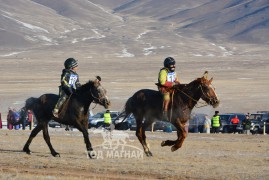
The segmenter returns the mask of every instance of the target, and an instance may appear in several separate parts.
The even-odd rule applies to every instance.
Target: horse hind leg
[[[51,143],[50,141],[50,137],[48,131],[48,125],[47,123],[43,125],[43,137],[47,144],[50,150],[52,155],[55,157],[60,157],[60,154],[53,149],[55,148],[53,148]]]
[[[29,148],[30,145],[35,136],[42,130],[42,126],[38,125],[32,130],[32,131],[29,138],[28,139],[25,145],[24,146],[23,151],[27,153],[27,154],[31,154],[31,152]]]
[[[147,142],[145,132],[147,128],[151,125],[152,125],[153,121],[152,122],[149,118],[148,121],[145,121],[142,128],[142,138],[146,145],[148,149],[148,155],[146,156],[153,156],[153,155],[149,148],[149,144]]]
[[[148,156],[152,156],[152,154],[146,142],[145,129],[145,125],[143,128],[142,125],[142,120],[141,123],[138,124],[137,122],[137,126],[136,135],[142,146],[146,155]]]

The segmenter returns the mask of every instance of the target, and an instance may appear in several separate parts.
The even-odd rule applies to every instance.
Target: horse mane
[[[177,89],[183,91],[191,89],[189,88],[192,87],[199,84],[201,82],[201,78],[198,78],[194,80],[187,84],[176,84],[174,87],[174,89]]]
[[[194,80],[187,84],[176,84],[173,89],[175,89],[178,93],[179,97],[178,95],[178,106],[182,106],[182,104],[187,103],[189,100],[190,96],[192,96],[194,92],[193,93],[193,89],[197,87],[198,89],[198,87],[201,82],[201,78],[198,78]]]
[[[78,90],[80,92],[85,92],[89,91],[90,88],[94,86],[94,81],[90,80],[89,81],[81,86]]]

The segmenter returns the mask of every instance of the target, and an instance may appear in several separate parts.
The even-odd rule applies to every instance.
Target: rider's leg
[[[164,95],[163,93],[163,119],[164,121],[168,121],[168,108],[170,100],[170,94],[169,93],[165,93]]]
[[[67,96],[64,91],[60,90],[59,96],[60,96],[57,103],[56,103],[55,107],[53,111],[53,115],[58,118],[59,114],[58,115],[59,111],[59,110],[65,101],[66,101],[67,97]]]

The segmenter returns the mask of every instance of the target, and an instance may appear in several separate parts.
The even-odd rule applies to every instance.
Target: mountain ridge
[[[269,43],[269,36],[267,36],[269,24],[269,0],[263,0],[236,1],[232,0],[201,0],[197,1],[189,0],[172,0],[168,1],[154,0],[146,0],[142,1],[134,0],[117,0],[113,1],[107,0],[91,0],[87,1],[83,0],[72,1],[64,0],[53,1],[43,0],[17,0],[17,2],[1,0],[0,9],[0,51],[10,51],[11,49],[24,50],[43,48],[47,48],[54,45],[55,49],[68,47],[76,45],[84,48],[87,46],[97,52],[99,47],[106,49],[109,54],[117,54],[121,51],[130,51],[131,54],[143,55],[147,49],[156,54],[157,50],[162,51],[167,50],[167,54],[175,54],[177,51],[170,48],[177,49],[187,49],[189,43],[202,40],[197,44],[206,43],[231,43],[229,42],[265,45]]]

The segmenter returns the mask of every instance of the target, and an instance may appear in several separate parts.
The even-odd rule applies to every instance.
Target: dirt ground
[[[86,153],[83,138],[81,133],[77,131],[65,131],[61,128],[50,128],[51,141],[56,151],[60,153],[61,157],[52,157],[41,133],[34,139],[30,147],[32,154],[28,155],[21,151],[30,133],[30,130],[1,130],[0,135],[1,139],[0,144],[0,179],[261,179],[259,180],[268,179],[269,175],[269,146],[268,135],[215,134],[189,134],[181,149],[171,153],[170,147],[161,147],[160,143],[164,140],[176,138],[176,133],[151,132],[147,132],[148,142],[154,157],[146,157],[143,153],[119,155],[118,151],[127,151],[126,149],[114,148],[113,153],[107,155],[104,151],[101,157],[98,153],[95,159],[88,159]],[[142,148],[135,136],[134,131],[113,131],[114,135],[122,133],[129,134],[125,145],[141,152]],[[97,151],[99,145],[103,144],[104,140],[100,133],[96,133],[89,129],[91,142],[96,152],[100,152],[101,148]]]

